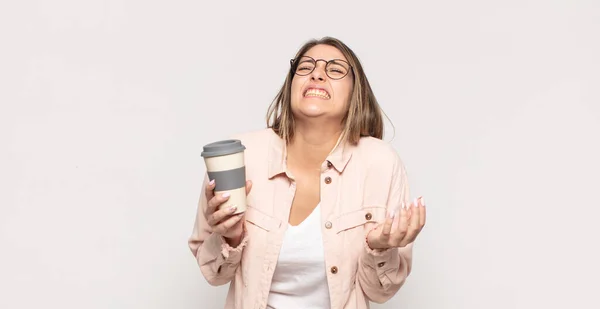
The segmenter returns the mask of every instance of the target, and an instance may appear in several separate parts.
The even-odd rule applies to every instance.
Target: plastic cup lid
[[[229,139],[231,140],[224,140],[211,143],[204,146],[201,156],[206,158],[209,157],[213,157],[227,155],[244,151],[246,149],[244,145],[243,146],[240,140]]]

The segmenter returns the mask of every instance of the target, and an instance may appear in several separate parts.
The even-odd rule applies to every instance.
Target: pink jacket
[[[372,251],[366,245],[365,234],[378,223],[384,221],[387,209],[397,209],[403,201],[408,205],[410,197],[405,168],[397,153],[389,144],[371,137],[363,137],[357,146],[339,144],[321,166],[321,205],[322,227],[328,282],[332,309],[369,309],[369,301],[382,303],[390,299],[402,286],[411,270],[412,244],[400,249],[396,248],[383,251]],[[248,198],[248,206],[245,216],[247,233],[238,248],[229,247],[220,236],[212,233],[203,214],[206,204],[204,193],[201,194],[196,221],[188,244],[196,259],[205,278],[212,285],[222,285],[231,282],[224,309],[262,309],[266,307],[272,277],[287,224],[290,208],[295,192],[295,184],[287,177],[285,159],[285,143],[270,128],[237,136],[246,147],[245,158],[247,179],[252,180],[253,186]]]

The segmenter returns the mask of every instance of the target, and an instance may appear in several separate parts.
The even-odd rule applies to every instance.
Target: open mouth
[[[330,99],[330,96],[328,92],[322,89],[312,88],[310,88],[306,90],[304,94],[304,97],[316,97],[324,99]]]

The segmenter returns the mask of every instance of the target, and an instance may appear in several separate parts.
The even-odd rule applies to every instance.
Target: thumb
[[[252,188],[252,181],[248,180],[246,182],[246,194],[247,196],[250,192]]]
[[[381,247],[380,240],[380,234],[381,232],[379,231],[380,227],[378,226],[369,231],[367,235],[367,244],[371,249],[375,250],[380,248]]]

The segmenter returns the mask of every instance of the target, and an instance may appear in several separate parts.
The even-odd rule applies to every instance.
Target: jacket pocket
[[[260,269],[263,267],[266,253],[269,245],[269,239],[271,236],[271,231],[276,230],[279,226],[281,221],[274,217],[263,212],[252,206],[248,206],[244,215],[246,230],[248,234],[248,241],[242,253],[241,265],[245,297],[250,297],[247,295],[253,295],[259,291],[253,290],[257,287],[250,281],[259,281]]]
[[[386,206],[364,206],[363,208],[349,212],[343,214],[338,217],[334,226],[337,226],[336,233],[340,233],[340,232],[355,228],[370,223],[379,223],[385,220]]]
[[[255,226],[263,230],[268,231],[280,227],[281,221],[267,214],[266,214],[251,206],[247,206],[246,212],[244,216],[247,223],[250,223]]]
[[[375,226],[376,224],[385,220],[386,206],[364,206],[359,209],[344,213],[337,217],[333,223],[337,237],[335,238],[338,242],[336,245],[341,247],[341,255],[337,257],[337,263],[341,263],[344,268],[347,272],[347,276],[342,282],[342,289],[343,293],[347,293],[356,287],[356,279],[358,268],[358,259],[364,249],[365,235],[365,231],[371,226]]]

